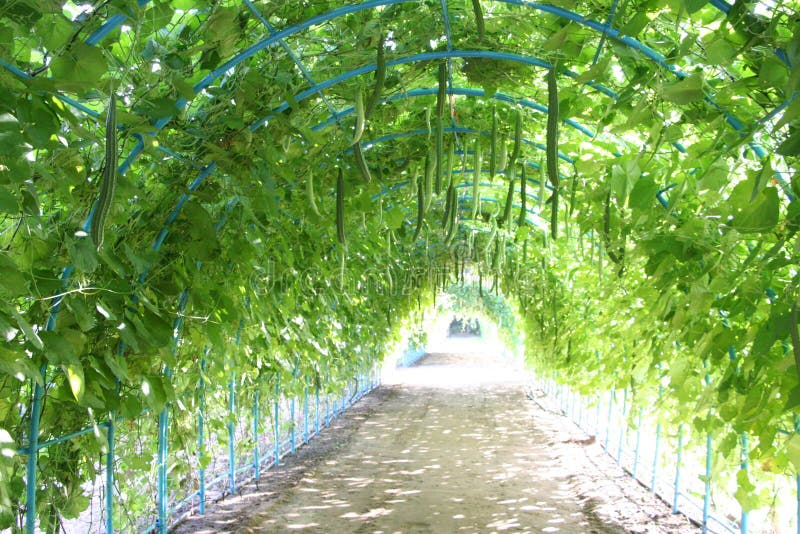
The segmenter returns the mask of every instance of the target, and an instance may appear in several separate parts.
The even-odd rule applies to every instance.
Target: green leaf
[[[31,379],[43,386],[42,376],[38,366],[31,357],[21,352],[16,352],[0,347],[0,371],[8,375],[20,379],[20,376],[24,378]]]
[[[620,30],[621,34],[633,37],[637,36],[647,25],[650,21],[647,11],[638,11]]]
[[[122,381],[128,381],[129,377],[127,364],[125,358],[118,355],[115,355],[108,351],[104,356],[104,361],[117,378]]]
[[[779,212],[780,204],[777,189],[773,187],[767,187],[750,203],[743,206],[740,204],[734,205],[735,213],[733,223],[733,227],[741,233],[759,233],[769,231],[777,225],[779,218]],[[752,181],[749,180],[738,185],[736,189],[741,187],[752,188]]]
[[[729,64],[736,56],[737,52],[737,48],[722,37],[713,40],[706,45],[706,54],[709,62],[716,64],[725,65]]]
[[[167,404],[167,397],[163,377],[156,375],[147,375],[142,382],[142,392],[144,392],[146,404],[154,411],[159,411]]]
[[[86,273],[90,273],[94,271],[98,264],[97,250],[92,240],[89,236],[71,238],[67,240],[67,248],[74,267],[78,270]]]
[[[686,10],[687,14],[692,14],[698,11],[707,4],[706,0],[682,0],[683,5]]]
[[[772,55],[768,55],[759,64],[758,76],[765,86],[777,89],[783,89],[787,84],[789,77],[789,68],[781,61],[777,57]]]
[[[69,364],[78,364],[79,360],[78,356],[82,350],[84,341],[83,335],[75,330],[63,329],[57,332],[53,331],[42,331],[41,338],[44,344],[44,352],[45,356],[50,363],[54,365]]]
[[[800,474],[800,434],[795,433],[788,438],[785,444],[785,450],[788,457],[794,468],[796,474]]]
[[[734,495],[744,511],[751,511],[760,507],[761,503],[755,487],[750,481],[748,471],[744,469],[740,469],[737,474],[737,480],[738,486]]]
[[[121,415],[128,419],[132,419],[136,417],[141,414],[143,407],[141,403],[138,398],[132,395],[127,395],[123,400],[121,404]]]
[[[74,88],[88,88],[96,85],[108,71],[108,65],[102,51],[97,47],[86,44],[78,40],[62,55],[55,58],[50,65],[54,77],[70,83],[65,85]]]
[[[163,97],[152,100],[144,107],[144,111],[150,119],[157,120],[173,116],[180,112],[174,99],[166,97]]]
[[[9,113],[0,113],[0,155],[16,155],[18,147],[24,142],[21,132],[20,124],[17,118]],[[5,161],[5,165],[9,164]]]
[[[629,197],[629,206],[634,209],[643,210],[651,209],[656,201],[656,195],[659,190],[659,186],[651,176],[642,176],[635,183]]]
[[[4,253],[0,252],[0,273],[3,273],[0,277],[0,294],[10,298],[16,298],[25,295],[29,292],[25,278],[15,262]]]
[[[673,83],[664,85],[662,91],[662,95],[665,100],[681,105],[689,104],[702,99],[705,94],[703,90],[703,76],[701,72],[696,72],[683,79]]]
[[[800,128],[792,129],[789,136],[780,144],[776,150],[776,153],[782,156],[795,156],[800,155]]]
[[[84,395],[84,375],[83,368],[78,362],[73,364],[69,364],[64,366],[70,388],[76,400],[80,402]]]
[[[0,188],[0,213],[15,214],[19,212],[20,208],[19,202],[15,195],[14,195],[5,188]]]
[[[385,214],[385,220],[388,227],[393,230],[397,230],[401,227],[404,220],[405,216],[403,209],[399,206],[395,206],[389,210]]]
[[[33,329],[31,325],[16,309],[12,307],[11,311],[18,325],[29,342],[36,348],[40,350],[44,348],[43,340],[39,336]]]
[[[543,49],[550,51],[559,50],[563,49],[571,31],[571,24],[568,24],[556,32],[552,33],[548,39],[542,44]]]

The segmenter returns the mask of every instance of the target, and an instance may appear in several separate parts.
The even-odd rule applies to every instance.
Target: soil
[[[259,483],[244,484],[239,494],[208,506],[206,516],[191,516],[173,530],[179,533],[252,533],[288,531],[381,533],[458,532],[668,533],[681,534],[700,532],[685,517],[672,514],[668,506],[626,475],[592,439],[561,415],[547,411],[525,394],[525,371],[484,353],[428,354],[413,367],[401,370],[393,383],[385,384],[360,401],[306,446],[267,473]]]

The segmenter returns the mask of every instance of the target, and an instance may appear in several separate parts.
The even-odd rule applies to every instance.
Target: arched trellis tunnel
[[[224,386],[228,404],[339,390],[355,377],[364,377],[435,296],[452,283],[490,280],[513,304],[530,364],[583,394],[624,388],[632,406],[646,408],[675,431],[684,423],[720,446],[719,462],[738,467],[743,531],[749,509],[769,506],[764,486],[800,470],[800,336],[797,329],[797,183],[800,7],[797,2],[648,2],[633,0],[544,4],[520,0],[370,0],[363,3],[171,0],[74,2],[15,0],[0,6],[0,259],[1,397],[0,526],[50,530],[86,505],[81,485],[98,477],[97,456],[103,454],[108,488],[119,471],[149,475],[120,433],[157,431],[157,526],[169,526],[168,495],[181,484],[174,457],[197,432],[194,414],[215,386]],[[133,528],[122,515],[107,514],[107,530]],[[692,414],[677,418],[678,406],[692,406]]]

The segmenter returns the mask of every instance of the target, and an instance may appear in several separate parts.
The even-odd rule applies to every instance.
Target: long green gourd
[[[518,226],[523,226],[526,224],[527,204],[527,185],[526,166],[523,161],[521,172],[520,198],[521,202],[520,212],[518,222]]]
[[[480,184],[482,159],[480,139],[476,139],[474,151],[473,177],[472,190],[472,208],[471,219],[476,220],[480,208]]]
[[[489,173],[489,179],[492,183],[497,171],[497,146],[498,128],[496,108],[493,107],[491,136],[490,139],[490,150]]]
[[[517,160],[519,157],[521,148],[522,126],[522,120],[521,111],[517,108],[515,115],[515,132],[513,148],[507,164],[507,168],[514,172],[514,168]]]
[[[479,0],[472,0],[473,9],[476,21],[477,28],[479,37],[482,40],[485,35],[485,25],[482,8]]]
[[[365,106],[363,93],[361,89],[359,89],[356,94],[355,110],[356,114],[356,121],[353,139],[351,145],[358,144],[363,134],[365,127]]]
[[[415,233],[414,234],[413,241],[417,240],[422,230],[425,213],[425,197],[424,184],[421,180],[417,185],[417,217]]]
[[[90,223],[90,235],[97,249],[101,249],[104,239],[105,222],[110,211],[116,186],[117,174],[117,159],[118,155],[116,124],[116,104],[115,95],[112,90],[105,126],[105,162],[101,174],[100,191],[96,203],[95,210]]]
[[[505,226],[510,221],[513,202],[515,179],[516,172],[514,167],[509,166],[506,171],[506,178],[508,182],[508,187],[504,210],[500,223],[500,226]]]
[[[548,178],[553,188],[552,198],[551,235],[553,239],[557,239],[558,229],[559,181],[558,166],[559,109],[557,77],[557,65],[553,64],[547,74],[548,98],[548,110],[546,140],[546,162]]]
[[[313,181],[313,174],[310,170],[306,183],[306,190],[307,200],[309,204],[310,209],[316,216],[320,216],[320,212],[316,203],[315,199],[315,195]]]
[[[435,150],[436,154],[435,169],[435,191],[437,195],[441,194],[442,188],[443,143],[444,131],[444,113],[446,100],[447,78],[447,70],[446,61],[439,62],[436,126]]]
[[[424,182],[425,188],[425,210],[427,211],[430,207],[432,201],[433,191],[433,176],[435,164],[435,153],[432,155],[426,155],[425,164]]]
[[[353,147],[353,151],[357,166],[361,175],[363,179],[366,183],[370,183],[372,179],[369,169],[364,156],[362,148],[360,143],[356,143]]]
[[[338,170],[336,196],[336,225],[338,242],[342,245],[346,244],[346,239],[344,227],[344,185],[343,172],[340,166]]]
[[[382,34],[379,40],[377,51],[375,78],[375,83],[373,91],[365,106],[365,119],[369,118],[375,110],[382,96],[385,83],[386,75],[385,42],[385,35]]]

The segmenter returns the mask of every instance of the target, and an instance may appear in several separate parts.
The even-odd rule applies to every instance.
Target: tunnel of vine
[[[533,2],[525,0],[368,0],[363,2],[240,0],[9,0],[0,7],[0,379],[0,528],[53,531],[89,506],[85,483],[119,469],[108,530],[132,529],[128,515],[151,513],[122,487],[127,481],[156,477],[166,493],[198,467],[197,411],[202,401],[218,407],[212,419],[225,426],[229,388],[241,406],[283,395],[332,394],[373,371],[395,347],[422,332],[433,308],[446,295],[490,316],[536,372],[587,396],[615,389],[674,434],[682,424],[715,443],[715,480],[734,481],[743,511],[769,508],[775,499],[775,479],[800,481],[800,335],[797,328],[800,248],[797,161],[800,150],[800,4],[795,1],[626,0]],[[167,504],[158,503],[159,528],[167,529]]]

